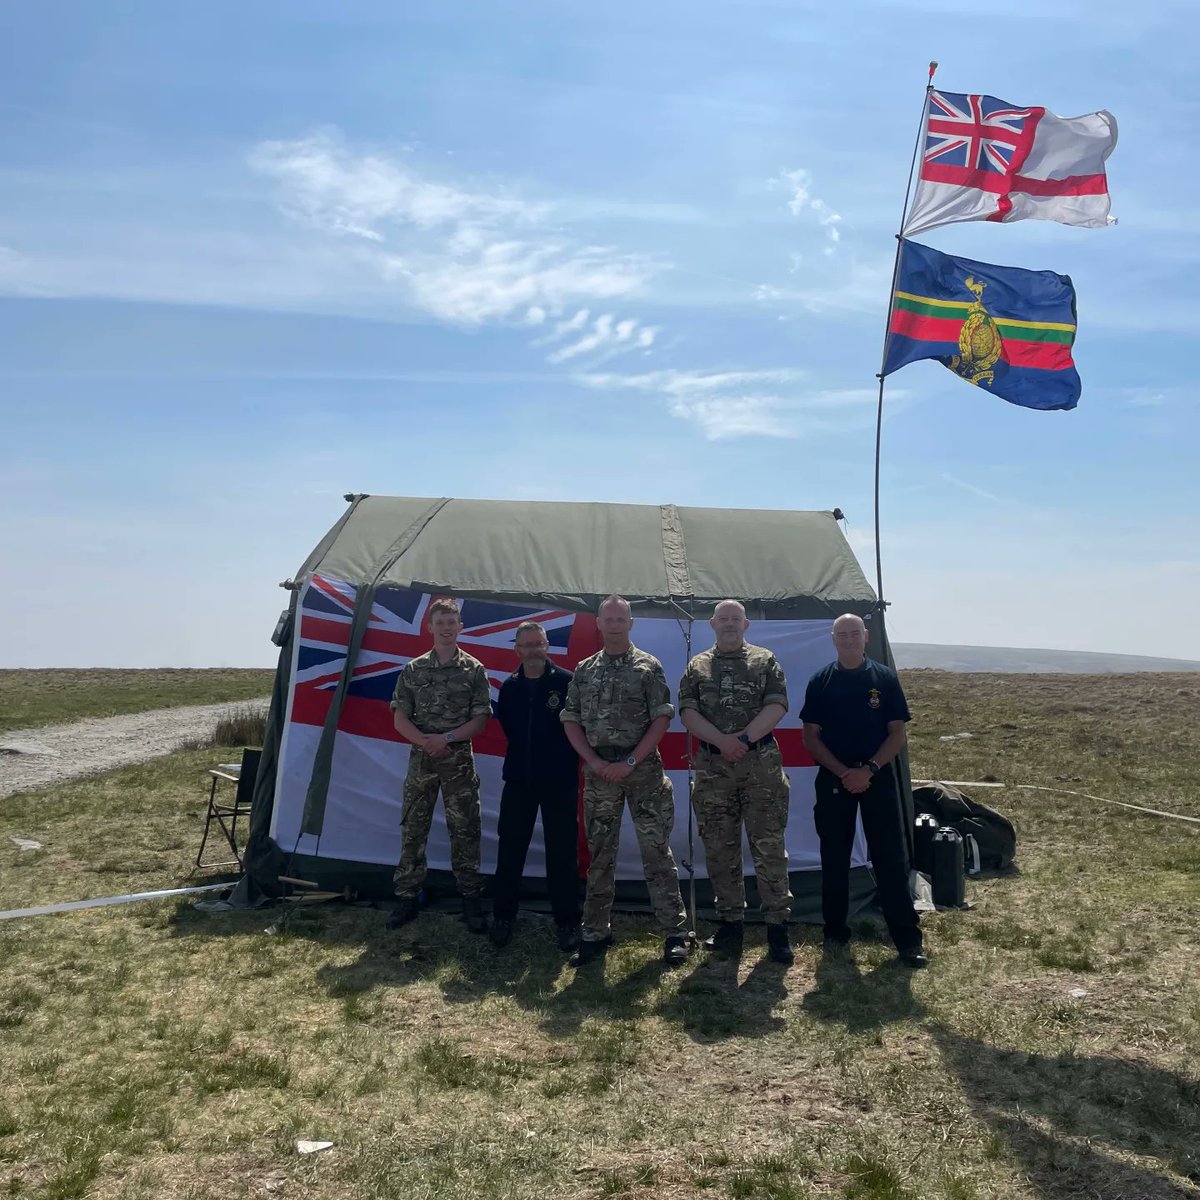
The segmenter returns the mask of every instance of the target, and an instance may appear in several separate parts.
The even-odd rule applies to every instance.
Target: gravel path
[[[208,737],[221,716],[260,702],[265,711],[267,699],[257,702],[238,701],[211,705],[179,707],[16,731],[0,735],[0,798],[28,789],[130,765],[171,753],[190,740]],[[217,750],[231,759],[237,756],[234,747]]]

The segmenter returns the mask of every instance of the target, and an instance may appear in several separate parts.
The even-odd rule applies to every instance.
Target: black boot
[[[743,949],[744,927],[742,922],[721,922],[716,932],[703,942],[705,949],[722,957],[735,958],[740,958]]]
[[[572,953],[580,948],[581,942],[581,929],[578,922],[559,923],[556,927],[556,936],[558,948],[565,953]]]
[[[786,924],[767,924],[767,933],[768,953],[771,960],[786,965],[791,965],[794,961],[794,954],[792,949]]]
[[[613,943],[613,939],[611,935],[600,941],[581,941],[579,947],[567,962],[573,967],[582,967],[594,962],[603,960],[609,948]]]
[[[387,920],[386,927],[390,929],[397,929],[417,918],[420,912],[420,907],[416,897],[403,897],[398,899],[397,904]]]
[[[678,967],[686,963],[689,953],[687,939],[681,935],[669,935],[664,939],[663,962],[672,967]]]
[[[486,933],[488,928],[487,920],[483,910],[480,896],[465,896],[462,898],[463,918],[469,931],[473,933]]]
[[[513,933],[513,920],[506,918],[494,918],[489,934],[492,945],[499,949],[507,945],[512,941]]]
[[[921,944],[898,951],[898,960],[900,964],[911,969],[922,969],[928,966],[929,960]]]

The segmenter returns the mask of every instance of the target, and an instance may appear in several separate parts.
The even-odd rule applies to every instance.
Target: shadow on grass
[[[842,1025],[851,1033],[862,1033],[881,1028],[889,1023],[925,1016],[924,1006],[912,993],[912,971],[890,959],[863,974],[850,950],[821,956],[815,971],[815,987],[804,996],[801,1007],[809,1016],[826,1023]]]
[[[468,934],[461,922],[449,914],[423,913],[414,923],[395,932],[385,929],[386,912],[329,905],[203,916],[185,904],[179,906],[171,925],[175,937],[242,937],[275,925],[282,940],[297,939],[358,950],[353,962],[317,967],[316,980],[333,998],[347,1000],[379,988],[392,989],[432,982],[450,1004],[471,1005],[490,995],[506,997],[536,1017],[543,1031],[553,1037],[568,1036],[592,1018],[621,1022],[656,1015],[705,1044],[733,1037],[757,1037],[782,1029],[784,1021],[773,1012],[786,995],[787,971],[763,957],[739,983],[737,966],[697,951],[686,965],[674,972],[661,961],[661,940],[649,919],[622,917],[616,927],[617,944],[602,961],[576,971],[554,944],[550,923],[533,918],[521,920],[513,943],[497,951],[484,936]]]
[[[1193,1185],[1200,1185],[1200,1082],[1151,1065],[1116,1058],[1065,1053],[1049,1056],[996,1047],[937,1026],[930,1029],[948,1068],[960,1079],[964,1094],[980,1119],[992,1129],[1046,1200],[1065,1200],[1083,1195],[1102,1200],[1161,1200],[1200,1196],[1200,1187],[1178,1184],[1154,1170],[1118,1157],[1122,1153],[1158,1160]]]
[[[740,963],[710,955],[701,950],[694,955],[678,988],[655,1004],[654,1012],[701,1044],[710,1044],[734,1037],[759,1037],[782,1030],[785,1021],[774,1013],[775,1006],[788,994],[786,969],[762,956],[739,983]]]

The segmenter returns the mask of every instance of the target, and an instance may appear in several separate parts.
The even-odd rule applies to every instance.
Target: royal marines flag
[[[1111,222],[1105,163],[1117,143],[1117,124],[1112,114],[1104,110],[1074,118],[1060,118],[1041,107],[1021,107],[987,95],[941,92],[929,89],[924,143],[916,192],[903,229],[904,237],[951,223],[976,220],[1009,221],[1038,218],[1083,227],[1101,227]]]
[[[1076,331],[1075,293],[1070,278],[1056,273],[992,265],[949,255],[904,239],[889,328],[883,374],[889,374],[918,359],[935,359],[969,383],[1019,406],[1041,410],[1071,410],[1078,402],[1082,386],[1071,353]]]

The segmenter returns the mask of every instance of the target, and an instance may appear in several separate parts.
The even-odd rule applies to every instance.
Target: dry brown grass
[[[898,971],[877,932],[865,926],[849,961],[823,960],[814,932],[805,931],[788,973],[766,962],[758,930],[740,967],[697,959],[675,974],[657,965],[658,940],[642,919],[625,918],[602,979],[566,971],[543,925],[526,920],[511,948],[498,954],[451,917],[428,913],[405,931],[386,933],[381,912],[339,905],[297,909],[277,934],[278,910],[204,918],[185,904],[154,904],[0,925],[0,1190],[37,1197],[543,1197],[900,1198],[1165,1197],[1200,1196],[1200,946],[1200,837],[1195,828],[1067,797],[1007,790],[982,796],[1017,821],[1019,873],[972,884],[975,910],[927,919],[934,967],[915,976]],[[915,713],[913,752],[918,774],[1048,783],[1195,813],[1196,677],[972,677],[913,671],[906,678]],[[182,878],[197,838],[206,755],[192,753],[92,781],[0,801],[3,826],[44,840],[45,851],[22,855],[0,838],[0,907],[166,884]],[[297,1137],[331,1138],[335,1151],[302,1159],[293,1150]],[[963,731],[975,738],[941,743],[938,735]]]

